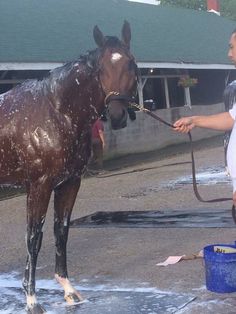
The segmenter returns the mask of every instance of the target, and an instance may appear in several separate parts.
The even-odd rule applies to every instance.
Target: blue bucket
[[[206,286],[208,290],[215,292],[221,293],[225,293],[236,292],[236,245],[216,244],[212,245],[204,247],[205,272],[206,276]],[[218,252],[214,252],[218,246],[223,249],[218,249]],[[235,251],[235,253],[226,253],[231,250],[231,251]]]

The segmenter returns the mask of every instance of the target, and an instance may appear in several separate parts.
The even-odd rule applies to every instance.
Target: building
[[[230,34],[235,27],[235,22],[207,12],[139,3],[122,0],[70,0],[69,4],[63,0],[49,0],[45,1],[27,0],[15,0],[7,1],[1,0],[0,5],[0,24],[1,28],[0,37],[1,46],[0,53],[0,92],[4,92],[13,86],[28,78],[42,77],[51,69],[61,65],[65,62],[76,59],[87,51],[95,48],[92,35],[94,25],[98,25],[103,32],[108,35],[119,35],[124,20],[129,21],[132,29],[132,44],[131,49],[136,58],[140,71],[138,94],[138,101],[146,106],[151,99],[154,103],[154,109],[163,110],[169,110],[173,108],[171,118],[175,119],[181,113],[175,108],[194,107],[211,106],[222,102],[222,95],[226,82],[235,79],[235,70],[227,58],[228,42]],[[197,78],[197,84],[192,88],[188,86],[179,86],[180,79]],[[138,145],[145,150],[146,145]],[[111,142],[111,148],[115,141]]]

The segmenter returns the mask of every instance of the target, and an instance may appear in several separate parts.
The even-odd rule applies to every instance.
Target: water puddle
[[[204,168],[206,169],[200,171],[196,176],[197,183],[200,185],[205,185],[226,184],[230,184],[231,180],[229,176],[227,174],[224,167],[211,167],[207,168]],[[187,184],[192,184],[192,175],[188,175],[190,176],[183,176],[178,178],[178,179],[171,181],[170,182],[167,186],[181,186]]]
[[[93,214],[76,219],[71,221],[71,227],[84,227],[89,228],[104,227],[131,228],[194,228],[192,227],[199,228],[205,227],[212,228],[224,227],[222,228],[235,228],[235,225],[228,209],[213,211],[212,208],[202,210],[196,209],[191,211],[187,210],[156,211],[135,211],[97,212]]]
[[[177,311],[182,309],[196,298],[191,295],[179,294],[168,292],[163,292],[153,288],[124,288],[115,286],[105,285],[98,286],[87,283],[83,286],[76,287],[86,299],[83,303],[72,306],[68,306],[63,300],[63,291],[58,288],[54,281],[44,280],[40,280],[36,282],[39,288],[37,293],[38,299],[47,312],[51,314],[77,314],[132,314],[136,313],[153,314],[175,313]],[[21,313],[25,313],[25,298],[22,290],[20,287],[20,282],[12,274],[2,274],[0,278],[1,297],[0,302],[0,314]]]
[[[182,189],[183,186],[188,185],[193,185],[192,174],[191,175],[181,176],[174,180],[164,181],[159,181],[157,184],[147,185],[144,187],[140,188],[136,191],[130,192],[126,194],[121,195],[122,198],[133,199],[138,199],[139,197],[148,196],[164,190],[177,190]],[[213,167],[209,168],[201,169],[196,175],[197,186],[224,184],[228,185],[231,184],[231,178],[227,175],[224,167]]]

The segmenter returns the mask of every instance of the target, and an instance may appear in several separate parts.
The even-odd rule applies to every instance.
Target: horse
[[[65,299],[70,305],[82,300],[82,296],[72,285],[68,277],[67,262],[67,245],[71,213],[80,187],[81,179],[90,155],[91,147],[91,126],[107,107],[110,122],[113,129],[125,128],[127,121],[127,109],[137,88],[137,67],[134,57],[130,51],[131,30],[129,24],[126,20],[122,26],[121,39],[113,36],[105,36],[96,25],[93,30],[93,35],[97,48],[81,56],[75,61],[67,63],[51,71],[42,80],[28,80],[8,91],[0,96],[0,184],[19,184],[25,186],[27,198],[26,210],[27,214],[27,229],[26,236],[27,258],[23,281],[23,288],[26,295],[26,313],[37,314],[45,313],[44,309],[36,299],[35,279],[37,259],[41,246],[43,235],[42,231],[51,194],[54,192],[54,229],[56,253],[55,266],[55,277],[58,283],[63,287]]]

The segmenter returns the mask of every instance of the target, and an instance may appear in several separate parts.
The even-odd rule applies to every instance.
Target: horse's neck
[[[95,73],[84,64],[78,62],[71,65],[71,70],[66,72],[66,68],[61,67],[61,72],[57,69],[49,79],[48,89],[49,93],[49,97],[55,108],[62,113],[71,116],[72,120],[78,119],[82,116],[89,120],[92,119],[101,113],[104,105],[104,94],[101,87],[99,80]]]

